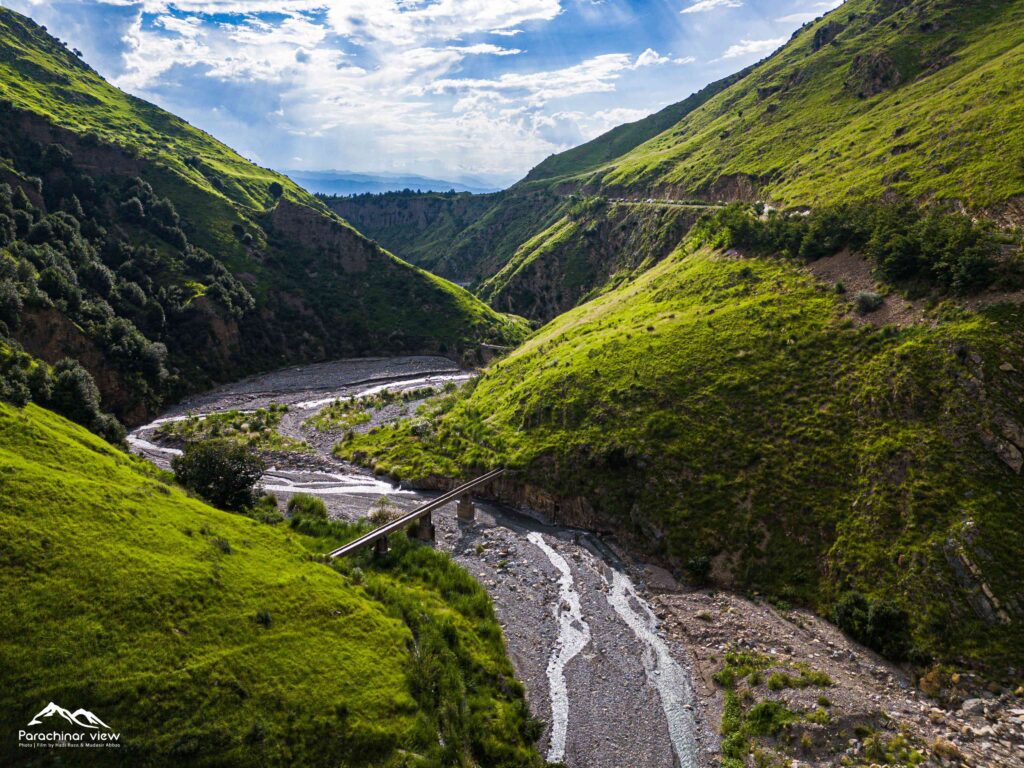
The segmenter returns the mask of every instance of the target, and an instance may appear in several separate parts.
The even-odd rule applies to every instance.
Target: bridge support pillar
[[[435,539],[435,527],[432,522],[432,515],[428,513],[419,518],[408,530],[409,537],[426,542],[433,542]]]
[[[457,517],[460,522],[472,522],[475,518],[475,508],[470,494],[466,493],[459,498],[457,505]]]
[[[383,536],[374,542],[374,552],[375,556],[385,556],[388,552],[388,540],[386,536]]]

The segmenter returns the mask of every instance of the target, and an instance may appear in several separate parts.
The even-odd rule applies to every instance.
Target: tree
[[[58,413],[86,427],[91,427],[100,413],[100,393],[91,375],[79,362],[70,358],[65,358],[58,362],[54,367],[51,379],[51,392],[49,406]]]
[[[187,445],[182,455],[174,458],[172,466],[177,480],[211,504],[220,508],[235,511],[241,511],[253,505],[256,485],[266,468],[265,462],[250,446],[225,439],[211,439]]]
[[[269,188],[268,188],[271,195],[276,199],[281,197],[284,191],[283,187],[278,181],[274,181],[270,183]]]

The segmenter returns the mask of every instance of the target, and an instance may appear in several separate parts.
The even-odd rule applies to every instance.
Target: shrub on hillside
[[[911,649],[911,640],[908,614],[902,609],[891,601],[870,599],[858,592],[852,591],[843,595],[833,609],[833,621],[841,629],[856,640],[892,660],[901,661],[906,659]]]
[[[266,468],[264,460],[248,445],[225,439],[211,439],[187,445],[183,454],[173,459],[172,466],[177,480],[209,503],[220,508],[235,511],[241,511],[253,505],[256,485]]]
[[[102,412],[99,392],[92,377],[86,369],[73,359],[63,359],[52,370],[44,363],[23,352],[0,349],[0,399],[19,407],[34,402],[84,426],[115,445],[121,444],[125,437],[125,429],[114,416]]]
[[[865,315],[878,310],[882,305],[884,301],[883,297],[877,293],[872,291],[859,291],[855,297],[855,304],[858,314]]]
[[[308,494],[295,494],[288,502],[287,507],[288,515],[293,519],[320,520],[328,520],[328,511],[326,506],[322,499]]]
[[[807,214],[770,212],[767,217],[759,217],[750,205],[733,204],[705,217],[695,229],[698,242],[716,247],[733,247],[762,252],[770,251],[811,261],[834,254],[845,248],[861,251],[870,258],[883,278],[895,283],[917,282],[931,284],[957,293],[983,288],[993,281],[995,264],[1000,248],[997,232],[990,222],[977,222],[964,215],[923,208],[908,202],[863,201],[821,207]]]

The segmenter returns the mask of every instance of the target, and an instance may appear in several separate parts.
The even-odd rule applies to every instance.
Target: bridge
[[[327,555],[331,558],[336,558],[348,556],[373,544],[378,554],[386,554],[388,535],[411,525],[415,526],[409,530],[409,535],[423,541],[432,541],[435,534],[431,516],[431,512],[458,498],[457,514],[460,521],[472,521],[475,515],[475,511],[469,491],[495,479],[506,471],[500,468],[491,471],[454,489],[443,494],[403,516],[372,531],[334,550]]]

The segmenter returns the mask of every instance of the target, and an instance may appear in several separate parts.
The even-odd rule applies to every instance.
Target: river
[[[575,768],[694,768],[710,764],[717,740],[693,692],[688,654],[664,633],[645,596],[643,567],[625,561],[598,538],[586,532],[553,525],[531,512],[478,502],[475,523],[457,523],[454,502],[434,514],[438,548],[447,551],[482,583],[493,599],[518,678],[524,683],[533,714],[547,724],[540,745],[547,758]],[[161,443],[155,429],[168,420],[235,409],[253,410],[276,402],[290,406],[278,429],[282,434],[307,441],[315,450],[306,454],[279,454],[263,478],[263,485],[283,502],[297,491],[322,496],[333,516],[351,520],[365,515],[382,495],[405,511],[427,501],[435,494],[402,488],[334,458],[329,450],[339,436],[319,434],[302,423],[337,398],[366,396],[386,389],[405,390],[467,380],[472,375],[440,356],[345,360],[291,368],[237,382],[184,402],[129,435],[130,448],[166,469],[177,450]],[[384,409],[365,429],[413,410],[416,405],[397,403]]]

